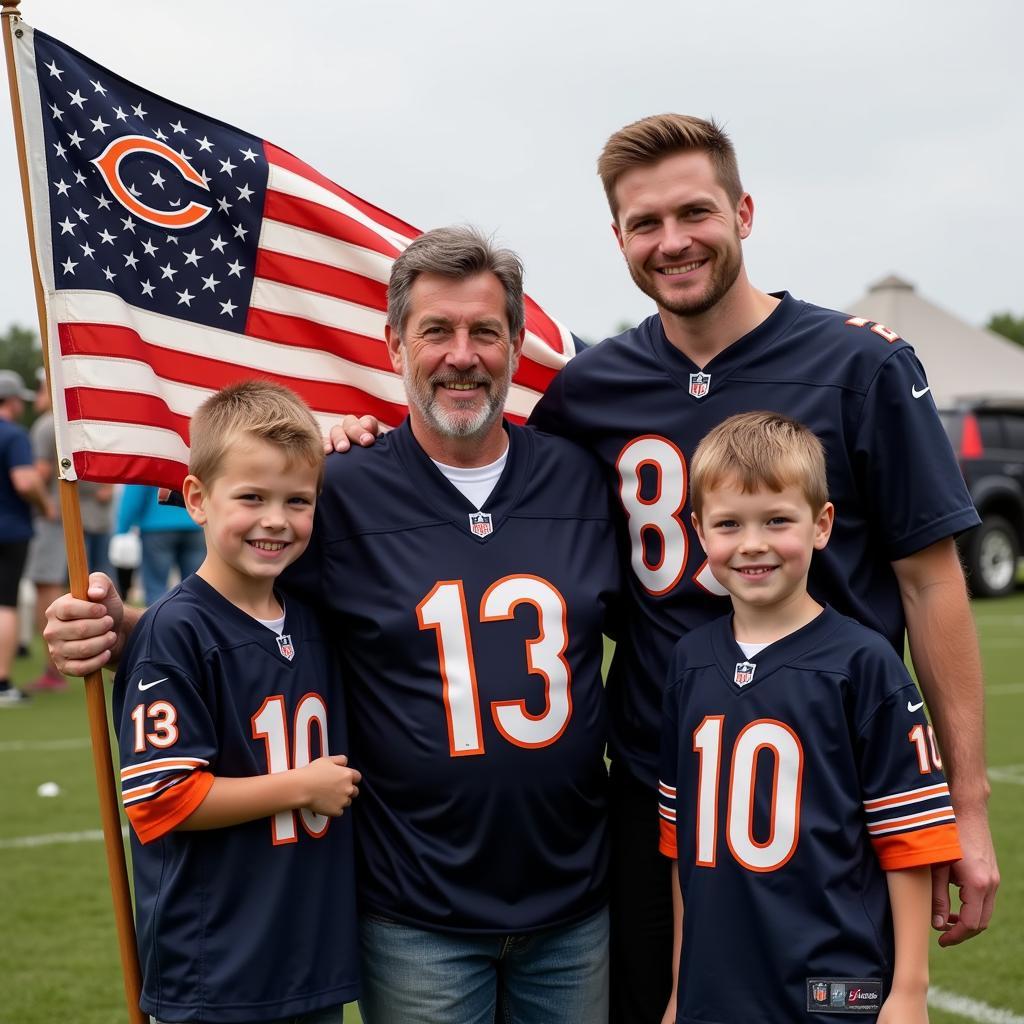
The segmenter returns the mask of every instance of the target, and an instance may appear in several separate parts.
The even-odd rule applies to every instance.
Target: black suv
[[[992,400],[967,403],[939,412],[958,459],[960,467],[982,521],[981,525],[960,536],[959,545],[972,594],[994,598],[1012,593],[1016,587],[1018,560],[1024,547],[1024,401]]]

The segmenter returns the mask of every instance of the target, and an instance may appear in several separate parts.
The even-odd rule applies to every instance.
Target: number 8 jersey
[[[611,719],[610,756],[653,790],[657,773],[662,691],[672,648],[680,636],[728,611],[723,591],[711,575],[690,521],[688,465],[697,444],[713,428],[733,414],[761,410],[781,411],[810,427],[825,446],[830,498],[838,510],[830,543],[813,561],[807,588],[819,600],[879,631],[902,653],[905,617],[891,563],[979,523],[913,348],[884,326],[805,303],[783,293],[779,304],[765,321],[700,368],[669,343],[658,316],[577,356],[556,376],[531,416],[530,424],[577,441],[598,455],[621,503],[624,536],[630,551],[628,582],[631,605],[608,678]]]
[[[298,600],[288,599],[283,635],[278,635],[228,601],[195,574],[146,611],[129,640],[115,680],[113,698],[120,748],[122,800],[131,825],[138,949],[143,973],[142,1008],[159,1020],[250,1021],[300,1015],[355,999],[358,991],[352,815],[331,819],[302,808],[223,829],[174,831],[203,801],[215,777],[251,777],[303,766],[320,755],[348,753],[345,712],[337,659],[314,614]]]
[[[917,689],[899,658],[882,637],[827,607],[814,621],[747,660],[734,641],[730,616],[700,628],[678,643],[666,692],[659,805],[663,853],[677,859],[684,904],[684,928],[677,1021],[681,1024],[803,1020],[815,1012],[876,1013],[891,984],[894,946],[885,871],[960,859],[953,811],[934,740]]]
[[[493,934],[521,933],[573,923],[594,913],[605,901],[605,705],[601,676],[602,632],[619,588],[619,562],[607,491],[594,458],[564,439],[508,425],[509,449],[503,474],[480,511],[453,486],[423,452],[406,422],[369,448],[329,457],[312,543],[284,580],[330,608],[345,672],[355,767],[364,774],[355,815],[360,899],[363,909],[419,928]]]

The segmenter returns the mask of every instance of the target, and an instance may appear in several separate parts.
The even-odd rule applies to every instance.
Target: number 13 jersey
[[[285,579],[330,609],[345,670],[354,766],[364,774],[355,822],[362,908],[420,928],[495,934],[525,932],[575,922],[595,912],[605,900],[605,706],[601,676],[602,632],[619,588],[619,563],[607,489],[594,458],[568,441],[510,425],[507,463],[491,495],[479,511],[443,476],[419,446],[407,422],[372,446],[329,458],[311,546]]]

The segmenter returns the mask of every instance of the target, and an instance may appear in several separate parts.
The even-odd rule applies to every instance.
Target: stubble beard
[[[697,317],[707,312],[719,303],[736,282],[742,269],[742,257],[737,245],[736,250],[730,250],[717,260],[707,287],[703,294],[683,299],[669,299],[658,288],[659,275],[655,271],[648,274],[642,269],[638,270],[628,263],[629,273],[637,287],[661,308],[679,317]]]

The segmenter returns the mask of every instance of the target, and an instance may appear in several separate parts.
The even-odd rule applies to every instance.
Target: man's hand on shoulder
[[[83,676],[115,663],[138,617],[134,610],[126,611],[114,584],[104,573],[92,573],[89,579],[88,600],[79,600],[68,594],[61,596],[46,609],[46,624],[43,634],[56,667],[64,673]]]
[[[359,417],[350,414],[345,416],[340,424],[332,425],[329,441],[325,441],[324,445],[325,455],[335,451],[340,453],[347,452],[352,444],[367,447],[373,445],[380,432],[380,426],[378,421],[375,417],[367,415]]]

